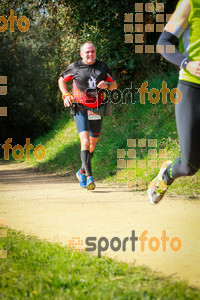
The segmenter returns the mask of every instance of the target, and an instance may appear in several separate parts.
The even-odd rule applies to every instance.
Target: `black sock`
[[[84,168],[87,176],[92,176],[91,165],[91,158],[89,150],[83,150],[82,149],[81,154],[82,165],[84,165]]]
[[[83,161],[81,167],[81,172],[84,173],[85,173],[85,167]],[[90,153],[90,155],[91,161],[94,153],[94,152],[94,151]]]

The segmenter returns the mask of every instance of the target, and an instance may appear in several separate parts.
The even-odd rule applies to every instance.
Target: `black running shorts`
[[[98,120],[88,120],[88,115],[87,110],[86,110],[83,108],[77,108],[76,111],[76,115],[74,116],[74,120],[76,124],[77,128],[79,134],[84,131],[88,131],[90,136],[98,138],[99,137],[102,123],[102,118]]]

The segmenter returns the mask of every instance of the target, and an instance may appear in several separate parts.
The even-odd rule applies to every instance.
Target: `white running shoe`
[[[164,196],[166,192],[169,187],[170,186],[166,184],[163,178],[163,174],[166,169],[172,162],[171,161],[167,161],[163,163],[158,174],[155,179],[152,180],[149,185],[148,190],[148,195],[149,199],[152,204],[156,204],[160,202]]]

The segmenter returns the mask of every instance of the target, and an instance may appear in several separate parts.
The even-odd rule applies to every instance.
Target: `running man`
[[[81,155],[82,165],[80,169],[76,174],[82,188],[86,188],[89,190],[95,190],[95,185],[92,173],[91,162],[96,144],[98,140],[102,123],[102,118],[98,115],[93,115],[87,108],[94,108],[98,107],[102,104],[104,96],[102,92],[103,89],[107,89],[112,90],[117,88],[117,84],[108,65],[104,62],[96,60],[96,49],[92,42],[86,42],[81,46],[80,53],[82,60],[70,64],[66,70],[60,74],[61,76],[58,81],[60,90],[64,101],[64,106],[68,107],[72,106],[72,99],[67,89],[66,81],[73,80],[73,99],[79,104],[76,104],[74,119],[76,124],[80,139],[81,145]]]
[[[176,178],[183,176],[190,176],[195,174],[200,168],[200,0],[182,0],[179,1],[176,9],[166,26],[158,41],[158,46],[164,45],[165,49],[170,46],[175,46],[175,53],[161,53],[168,61],[180,67],[178,88],[182,94],[182,98],[175,108],[177,127],[181,150],[181,158],[177,158],[174,162],[167,162],[162,166],[158,175],[150,184],[148,190],[148,195],[151,203],[156,204],[162,199],[168,188]],[[179,42],[179,51],[176,47],[177,42]]]

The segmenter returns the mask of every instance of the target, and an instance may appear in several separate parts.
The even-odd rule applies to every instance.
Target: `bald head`
[[[90,42],[87,42],[83,43],[81,47],[80,56],[81,56],[84,63],[90,65],[94,64],[96,60],[96,50],[94,45],[92,45],[94,44]]]
[[[85,46],[86,45],[90,45],[91,46],[92,45],[95,49],[96,51],[96,49],[93,43],[89,41],[87,41],[83,43],[80,48],[80,50],[81,54],[83,50]]]

